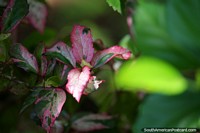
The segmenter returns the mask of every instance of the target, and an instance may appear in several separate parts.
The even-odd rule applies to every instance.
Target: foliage
[[[177,0],[156,1],[154,0],[108,0],[104,1],[92,0],[80,1],[76,0],[0,0],[0,7],[0,119],[0,132],[29,132],[33,133],[40,132],[54,133],[73,132],[108,132],[115,133],[128,132],[141,133],[143,128],[150,128],[154,127],[163,128],[200,128],[199,100],[200,72],[199,70],[200,62],[199,58],[200,44],[199,34],[200,28],[199,24],[200,20],[200,1],[196,0],[185,1]],[[36,123],[34,125],[30,119]]]

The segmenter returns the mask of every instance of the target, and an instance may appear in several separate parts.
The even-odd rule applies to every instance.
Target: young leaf
[[[2,21],[0,25],[1,25],[0,27],[3,29],[0,29],[4,32],[11,32],[20,22],[28,13],[29,6],[28,5],[27,0],[10,0],[7,6],[7,7],[4,12],[2,17]]]
[[[2,41],[8,38],[11,34],[9,33],[5,34],[0,34],[0,41]]]
[[[35,105],[35,109],[36,117],[38,117],[40,119],[42,126],[47,132],[48,133],[50,132],[52,126],[53,126],[56,119],[59,115],[66,100],[66,94],[63,89],[58,88],[56,89],[46,90],[47,92],[36,100]]]
[[[67,80],[68,78],[68,83],[66,85],[66,90],[71,94],[72,94],[75,99],[79,102],[82,94],[83,94],[84,90],[85,89],[90,78],[90,68],[86,66],[82,69],[82,73],[79,69],[73,69],[69,72],[68,76]]]
[[[112,117],[107,115],[97,114],[87,114],[85,115],[79,115],[79,117],[72,122],[72,128],[75,130],[82,132],[87,132],[97,130],[105,129],[113,127],[113,126],[111,123],[109,126],[110,121],[112,121]]]
[[[10,51],[11,56],[15,57],[13,59],[13,60],[16,64],[17,62],[17,65],[27,71],[29,71],[33,72],[38,73],[38,66],[35,56],[30,53],[29,52],[23,45],[19,44],[14,44],[11,49],[11,53]]]
[[[102,80],[96,80],[96,76],[91,76],[87,85],[87,87],[84,91],[84,95],[85,93],[86,95],[95,91],[99,88],[99,84],[100,84],[104,81]]]
[[[74,57],[71,51],[71,48],[67,46],[64,42],[59,42],[55,44],[52,48],[48,49],[47,49],[45,54],[48,56],[54,57],[55,59],[55,57],[61,61],[67,64],[69,64],[69,63],[74,67],[76,66],[76,62]]]
[[[112,10],[119,12],[121,15],[122,11],[121,6],[121,1],[119,0],[106,0],[106,1],[109,5],[110,6],[114,9]]]
[[[75,27],[74,25],[71,35],[72,48],[73,54],[77,62],[80,63],[83,61],[81,60],[85,60],[86,62],[90,62],[92,59],[94,51],[93,45],[93,41],[90,29],[86,27],[77,25]]]
[[[46,80],[45,85],[45,86],[49,86],[58,87],[61,83],[61,81],[59,77],[57,76],[53,76],[51,77],[50,77]]]
[[[131,57],[131,52],[128,50],[120,46],[114,46],[112,47],[111,47],[102,51],[95,53],[95,54],[91,62],[92,66],[94,66],[94,68],[95,68],[99,67],[103,65],[112,59],[112,58],[117,57],[127,60],[128,59]]]
[[[27,18],[33,26],[35,28],[41,33],[45,32],[44,31],[45,26],[48,12],[47,13],[47,9],[46,7],[43,3],[33,0],[28,0],[29,6],[30,4],[29,9],[29,15],[28,13]]]

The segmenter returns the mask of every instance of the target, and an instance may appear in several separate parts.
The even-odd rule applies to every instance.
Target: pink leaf
[[[87,132],[97,130],[103,129],[110,128],[108,125],[104,124],[106,120],[107,121],[108,121],[112,119],[112,117],[110,116],[99,114],[88,114],[90,115],[86,115],[79,118],[72,123],[72,128],[78,131],[83,132]]]
[[[19,44],[14,44],[12,48],[11,49],[11,55],[15,58],[12,60],[16,63],[17,63],[18,66],[28,71],[32,71],[33,72],[38,73],[38,66],[35,56],[30,53],[29,52],[23,45]]]
[[[73,56],[71,48],[67,46],[64,42],[60,42],[56,43],[52,48],[46,50],[46,54],[55,58],[55,57],[61,61],[67,64],[70,62],[70,64],[74,67],[76,66],[76,62],[74,56]]]
[[[34,0],[28,0],[29,6],[29,14],[27,16],[28,19],[33,26],[35,28],[41,33],[45,32],[44,31],[45,26],[48,13],[47,10],[46,6],[42,3]]]
[[[102,80],[96,80],[96,76],[91,76],[87,85],[87,87],[84,91],[85,96],[86,95],[95,91],[99,88],[99,84],[100,84],[104,81]]]
[[[84,68],[83,66],[82,72],[78,69],[73,69],[69,72],[68,76],[67,80],[68,78],[68,83],[66,85],[66,90],[71,94],[72,94],[75,99],[79,102],[82,94],[83,94],[84,90],[86,87],[90,77],[90,68],[86,66]]]
[[[92,66],[94,66],[94,68],[95,68],[99,67],[103,65],[109,61],[113,58],[116,57],[121,58],[126,60],[130,58],[131,56],[131,52],[128,50],[120,46],[114,46],[112,47],[111,47],[102,51],[100,51],[96,53],[95,54],[91,62]]]
[[[78,63],[81,63],[83,59],[84,60],[89,63],[92,59],[94,51],[93,44],[92,36],[91,33],[90,29],[89,29],[86,27],[77,25],[75,26],[74,26],[71,34],[72,50],[75,58]]]

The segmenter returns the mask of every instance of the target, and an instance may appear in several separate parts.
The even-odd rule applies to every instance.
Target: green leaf
[[[114,9],[112,10],[119,12],[121,14],[122,13],[121,2],[120,0],[106,0],[106,1],[109,5],[110,6]]]
[[[187,2],[177,1],[170,0],[166,2],[173,3],[169,5],[169,7],[174,9],[171,11],[166,10],[166,7],[160,4],[147,1],[140,1],[138,5],[134,14],[136,37],[135,35],[138,45],[139,49],[141,50],[144,55],[152,56],[163,59],[170,62],[178,68],[183,69],[196,68],[200,66],[199,53],[199,46],[193,43],[192,42],[188,44],[179,42],[173,37],[175,33],[178,36],[182,34],[189,34],[183,29],[187,28],[185,26],[189,29],[193,30],[194,28],[189,25],[182,26],[184,22],[196,20],[200,17],[196,17],[192,15],[198,12],[195,5],[194,7],[189,4],[192,0]],[[179,12],[179,8],[175,8],[173,4],[174,3],[178,3],[189,7],[184,9],[184,11],[180,10],[180,13],[178,14],[172,11],[176,10]],[[174,21],[183,16],[185,16],[185,20],[178,20],[183,23],[175,23]],[[180,37],[183,38],[187,38],[194,39],[188,36],[186,37]],[[167,19],[166,13],[171,17]],[[169,28],[169,24],[174,26],[171,28]],[[171,30],[169,33],[169,29]],[[197,36],[198,34],[194,35]]]
[[[166,19],[169,32],[172,38],[173,38],[178,42],[183,44],[186,48],[191,49],[191,53],[193,51],[196,56],[197,61],[198,60],[200,47],[200,37],[199,39],[200,33],[200,24],[199,26],[200,18],[200,7],[199,9],[200,1],[198,0],[192,0],[183,2],[182,0],[168,0],[167,3],[166,13],[167,19]]]
[[[38,70],[38,66],[35,56],[30,53],[29,52],[23,45],[19,44],[15,44],[13,45],[12,46],[11,51],[10,53],[12,57],[14,57],[13,61],[16,63],[17,63],[17,65],[27,71],[30,71],[36,73],[40,72]]]
[[[2,27],[3,28],[2,31],[5,32],[11,32],[19,23],[24,17],[28,14],[29,8],[27,1],[28,0],[10,0],[10,1],[6,9],[3,14],[2,19],[3,24]]]
[[[24,113],[24,110],[34,103],[36,101],[37,97],[38,96],[40,91],[41,91],[41,89],[37,89],[32,92],[31,93],[25,100],[20,111],[20,115],[23,111]]]
[[[116,83],[121,87],[124,89],[132,91],[143,90],[149,92],[167,94],[169,95],[182,93],[186,88],[187,87],[187,83],[186,81],[178,71],[172,66],[166,62],[160,60],[155,58],[145,57],[140,57],[138,60],[134,61],[128,62],[122,66],[118,73],[116,75]]]
[[[94,68],[97,68],[105,64],[109,58],[113,56],[114,54],[115,53],[110,53],[103,56],[103,57],[99,59],[97,63],[95,64]]]
[[[9,33],[5,34],[1,33],[3,34],[0,34],[0,41],[2,41],[8,38],[11,34]]]
[[[180,128],[178,127],[186,128],[184,127],[191,128],[199,128],[200,126],[199,120],[200,118],[200,113],[199,115],[200,110],[199,105],[200,107],[200,93],[188,92],[185,93],[180,95],[174,96],[153,95],[148,96],[144,101],[140,107],[139,110],[139,115],[137,120],[132,129],[133,131],[134,132],[139,133],[143,133],[140,129],[147,127],[169,128],[173,127]]]
[[[57,76],[53,76],[51,77],[50,77],[46,80],[45,85],[46,86],[51,86],[56,87],[60,86],[61,82],[61,79]]]

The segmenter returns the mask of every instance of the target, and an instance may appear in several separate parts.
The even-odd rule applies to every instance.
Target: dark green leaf
[[[10,0],[8,5],[6,9],[3,14],[2,19],[3,24],[2,27],[2,31],[5,32],[11,32],[20,22],[24,17],[28,14],[29,8],[27,1],[28,0]]]
[[[32,92],[31,93],[25,100],[20,111],[20,115],[23,111],[24,112],[25,109],[31,105],[36,101],[37,97],[38,96],[40,91],[41,91],[41,89],[37,89]]]
[[[188,92],[185,93],[180,95],[174,96],[153,95],[148,96],[145,100],[143,104],[141,106],[139,112],[138,120],[136,122],[133,127],[133,131],[137,133],[143,133],[140,129],[147,127],[154,127],[167,128],[176,127],[176,128],[180,127],[185,128],[185,127],[190,128],[199,128],[200,126],[199,120],[200,118],[200,93]]]
[[[190,2],[192,3],[197,0],[193,0],[185,2],[179,1],[181,0],[176,1],[170,0],[168,7],[173,11],[166,10],[165,6],[161,5],[161,4],[144,1],[140,1],[138,7],[136,8],[135,15],[134,19],[135,19],[136,38],[139,49],[143,52],[141,53],[145,55],[157,57],[168,61],[180,69],[195,68],[200,65],[199,54],[199,46],[192,41],[189,44],[177,42],[178,41],[173,38],[176,37],[172,34],[176,34],[178,36],[184,34],[188,34],[189,31],[183,31],[187,26],[187,29],[193,30],[192,24],[186,25],[183,26],[183,23],[187,23],[187,21],[191,21],[195,20],[199,18],[199,16],[195,17],[194,14],[198,14],[196,10],[196,6],[191,6]],[[182,12],[183,7],[179,12],[179,8],[175,7],[174,3],[178,3],[186,6]],[[183,20],[179,20],[181,23],[174,22],[183,16],[187,17]],[[168,22],[171,26],[171,32],[168,31]],[[190,37],[181,36],[182,39]],[[166,19],[168,13],[168,18],[170,15],[170,18]],[[195,39],[197,43],[198,40]],[[198,34],[194,35],[197,36]],[[176,11],[178,12],[173,12]],[[193,39],[195,38],[190,38]]]
[[[32,71],[30,72],[38,73],[38,66],[35,56],[29,53],[29,52],[23,45],[19,44],[14,44],[11,49],[11,50],[10,54],[14,57],[13,61],[20,67],[27,71]]]
[[[98,60],[99,61],[95,64],[94,68],[97,68],[105,64],[106,63],[109,58],[110,60],[110,56],[111,58],[114,54],[115,53],[110,53],[108,54],[107,54]]]

